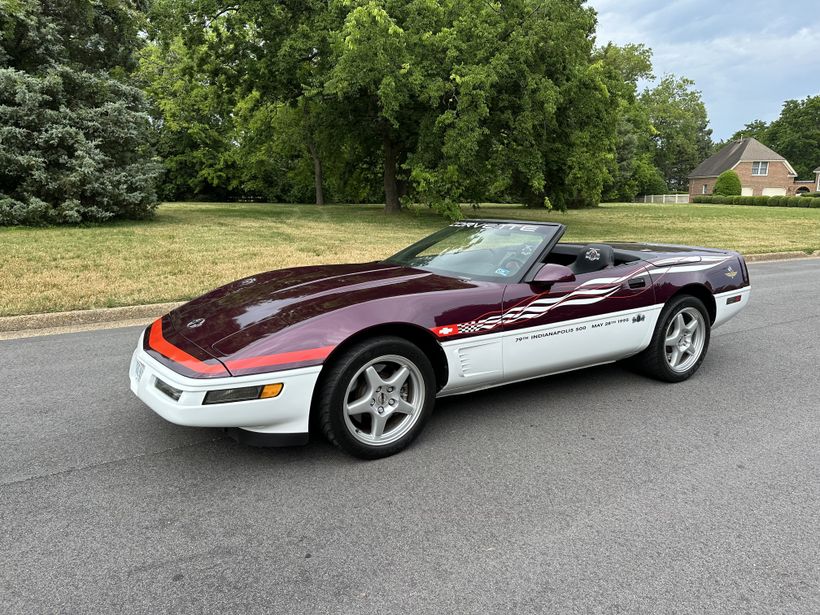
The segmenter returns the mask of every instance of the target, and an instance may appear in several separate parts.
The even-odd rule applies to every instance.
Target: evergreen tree
[[[134,64],[134,51],[138,45],[139,6],[132,2],[94,2],[90,0],[67,0],[43,3],[32,0],[6,0],[0,3],[0,224],[35,224],[97,222],[115,218],[140,218],[150,216],[156,204],[154,185],[158,169],[146,144],[149,140],[149,118],[143,93],[127,81]]]

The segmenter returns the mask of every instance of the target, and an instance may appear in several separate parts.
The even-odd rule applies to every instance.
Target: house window
[[[768,176],[768,161],[761,161],[759,162],[752,162],[752,176]]]
[[[708,184],[703,184],[702,189],[702,194],[706,195],[708,190]]]

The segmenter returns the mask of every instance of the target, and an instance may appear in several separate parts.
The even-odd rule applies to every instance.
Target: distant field
[[[319,207],[311,205],[174,203],[162,205],[152,222],[126,222],[103,226],[74,228],[0,228],[0,315],[6,315],[130,305],[188,299],[225,282],[260,271],[305,264],[367,261],[385,257],[447,223],[424,208],[386,217],[379,206],[341,205]],[[806,209],[700,205],[607,204],[595,209],[559,213],[531,210],[518,206],[486,205],[475,211],[465,207],[465,216],[559,221],[569,227],[564,239],[577,241],[642,240],[731,248],[747,254],[797,250],[809,252],[820,249],[820,209]]]

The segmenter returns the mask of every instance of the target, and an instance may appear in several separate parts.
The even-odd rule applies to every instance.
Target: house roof
[[[716,177],[725,171],[734,168],[739,162],[758,161],[784,161],[792,174],[794,173],[786,159],[752,137],[747,137],[730,143],[720,149],[717,153],[703,161],[689,174],[689,178],[708,177]]]

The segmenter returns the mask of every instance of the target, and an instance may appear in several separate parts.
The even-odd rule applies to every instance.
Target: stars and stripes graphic
[[[623,284],[633,278],[650,275],[654,278],[670,273],[679,273],[706,270],[718,266],[732,258],[728,256],[686,256],[662,259],[653,263],[654,267],[649,269],[641,267],[621,277],[602,277],[585,281],[572,291],[562,296],[554,297],[535,296],[529,303],[514,306],[504,312],[493,313],[468,322],[436,327],[432,328],[433,333],[439,337],[447,337],[455,335],[489,332],[501,326],[541,317],[557,307],[595,304],[610,297],[623,288]]]

